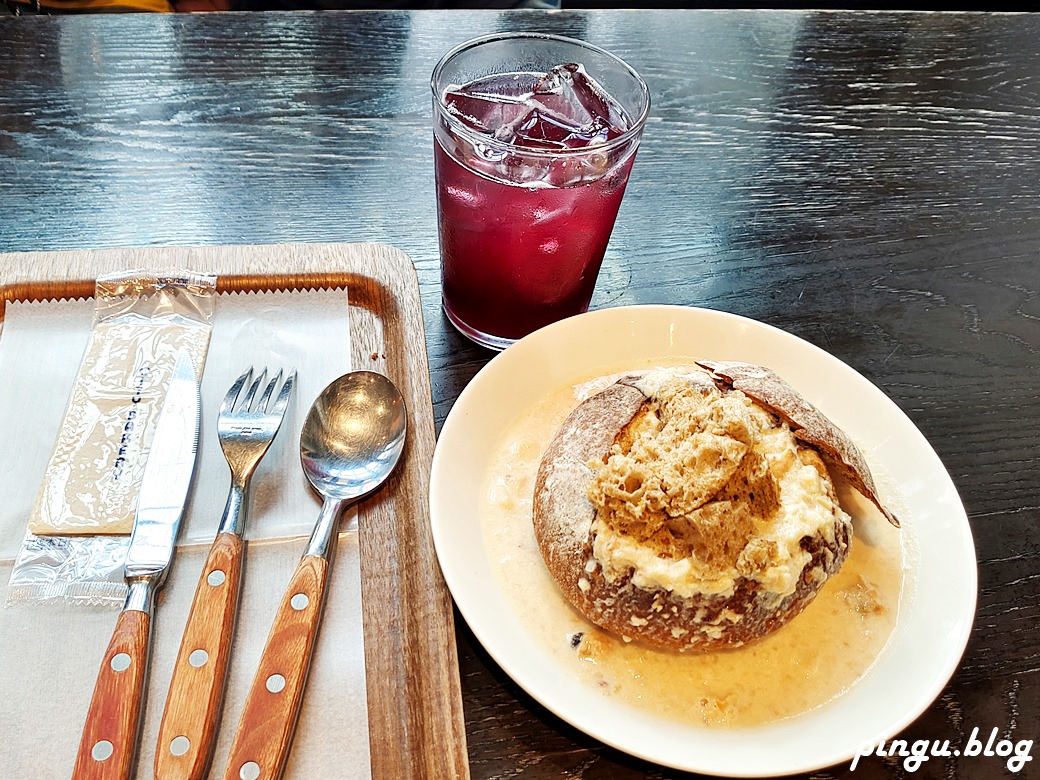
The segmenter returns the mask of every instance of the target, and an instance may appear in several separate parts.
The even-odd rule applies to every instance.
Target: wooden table
[[[391,243],[411,255],[419,275],[437,429],[461,390],[493,355],[456,335],[441,313],[427,84],[439,55],[468,36],[503,29],[538,29],[587,38],[623,56],[643,74],[654,97],[653,110],[592,306],[667,302],[723,309],[776,325],[826,349],[883,388],[927,436],[953,477],[970,517],[979,559],[979,613],[963,662],[938,701],[904,733],[907,738],[964,741],[974,725],[1016,739],[1040,739],[1040,481],[1036,464],[1040,437],[1040,61],[1040,18],[1035,15],[621,10],[569,12],[354,12],[0,19],[0,252],[170,245],[377,241]],[[457,628],[471,770],[474,778],[657,778],[681,776],[620,754],[582,735],[534,703],[490,661],[460,619]],[[915,777],[972,778],[1008,777],[1000,758],[951,758],[930,760]],[[874,757],[859,764],[856,778],[903,777],[898,761]],[[1040,762],[1032,761],[1019,776],[1039,776]],[[847,766],[812,776],[844,777]]]

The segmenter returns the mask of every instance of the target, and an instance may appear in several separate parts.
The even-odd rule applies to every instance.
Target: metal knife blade
[[[161,584],[171,561],[177,532],[195,469],[200,423],[200,388],[190,358],[183,351],[179,356],[167,389],[166,396],[153,437],[139,493],[136,517],[125,564],[125,574],[128,579],[147,576],[159,578],[155,585]]]
[[[161,587],[172,560],[177,531],[195,469],[201,410],[199,382],[188,354],[181,351],[171,377],[153,437],[138,498],[138,507],[125,565],[128,593],[100,668],[80,742],[72,780],[127,780],[132,775],[140,729],[143,697],[146,683],[155,590]]]

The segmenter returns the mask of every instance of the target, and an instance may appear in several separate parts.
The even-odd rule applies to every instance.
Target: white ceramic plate
[[[669,767],[731,777],[779,776],[849,762],[864,743],[887,739],[902,731],[935,700],[959,663],[973,622],[977,585],[976,560],[967,517],[949,475],[921,433],[890,399],[861,375],[828,353],[790,334],[746,318],[711,310],[668,306],[636,306],[601,310],[564,320],[532,334],[494,358],[465,388],[444,424],[433,459],[430,495],[433,537],[443,573],[462,615],[494,660],[537,701],[582,731],[623,751]],[[770,366],[859,443],[874,468],[894,478],[903,533],[911,535],[918,554],[903,590],[897,624],[887,646],[864,678],[842,696],[807,714],[769,725],[734,729],[702,727],[668,721],[610,699],[570,674],[531,632],[503,589],[484,546],[481,518],[483,477],[503,431],[548,394],[599,369],[612,370],[628,361],[641,366],[653,355],[746,361]]]

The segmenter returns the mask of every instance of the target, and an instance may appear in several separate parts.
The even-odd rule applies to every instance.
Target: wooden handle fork
[[[175,664],[157,741],[154,766],[156,780],[204,780],[208,773],[217,736],[233,639],[239,597],[244,549],[243,539],[236,533],[221,533],[215,538],[200,577]]]

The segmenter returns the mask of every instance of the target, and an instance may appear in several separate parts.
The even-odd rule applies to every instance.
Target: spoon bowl
[[[356,371],[345,375],[331,383],[315,400],[303,425],[300,443],[301,462],[305,473],[313,488],[326,499],[345,501],[356,500],[373,491],[387,478],[399,459],[405,442],[406,418],[403,397],[395,385],[383,375],[367,371]]]

